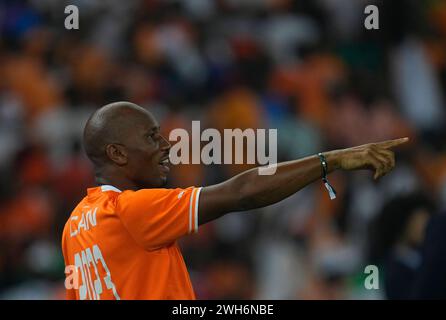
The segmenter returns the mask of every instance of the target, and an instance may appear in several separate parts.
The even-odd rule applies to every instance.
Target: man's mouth
[[[168,156],[166,157],[165,157],[159,162],[159,166],[162,172],[166,173],[166,174],[170,172],[169,163],[170,163],[169,160]]]

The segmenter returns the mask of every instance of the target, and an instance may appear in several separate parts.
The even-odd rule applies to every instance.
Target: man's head
[[[161,187],[166,183],[169,170],[167,166],[170,144],[160,133],[159,125],[151,113],[138,105],[128,102],[116,102],[104,106],[92,114],[86,124],[84,131],[84,147],[87,155],[94,164],[98,181],[104,183],[118,183],[135,188],[146,188]]]

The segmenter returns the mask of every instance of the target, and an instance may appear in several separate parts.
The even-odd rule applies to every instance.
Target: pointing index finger
[[[407,137],[403,137],[405,138],[402,138],[391,140],[386,141],[378,143],[378,147],[379,146],[385,149],[389,149],[397,146],[408,142],[409,140],[409,138]]]

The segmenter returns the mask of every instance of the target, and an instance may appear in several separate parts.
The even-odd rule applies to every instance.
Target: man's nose
[[[171,147],[171,145],[169,141],[162,135],[161,136],[161,149],[165,150],[169,150]]]

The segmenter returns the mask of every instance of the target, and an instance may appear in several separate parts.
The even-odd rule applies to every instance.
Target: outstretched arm
[[[278,202],[288,197],[322,176],[321,163],[319,157],[315,155],[301,159],[277,164],[276,172],[272,175],[259,175],[258,168],[251,169],[219,184],[205,187],[201,191],[199,202],[199,225],[203,224],[218,218],[227,213],[231,212],[248,210],[267,206]],[[351,170],[369,169],[375,171],[374,178],[378,179],[392,170],[395,165],[395,157],[392,148],[407,142],[408,137],[376,143],[372,143],[345,149],[331,151],[324,153],[328,167],[328,173],[338,169]]]

